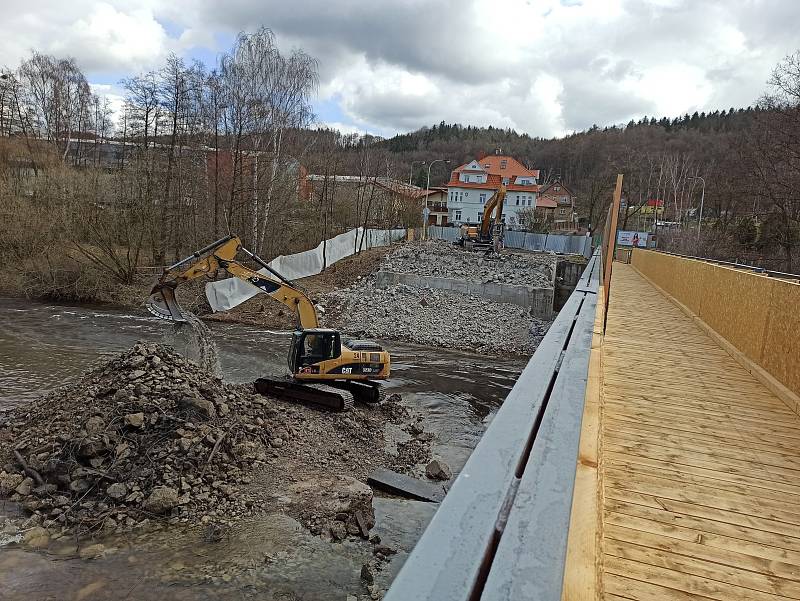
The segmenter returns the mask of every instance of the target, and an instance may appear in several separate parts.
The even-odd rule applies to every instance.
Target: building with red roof
[[[547,199],[556,203],[553,212],[550,214],[552,223],[552,231],[560,231],[565,232],[575,230],[578,226],[577,215],[575,209],[575,195],[569,186],[557,178],[556,180],[543,187],[540,192],[540,201]]]
[[[502,154],[499,149],[494,154],[481,157],[458,167],[452,171],[450,180],[447,185],[448,191],[447,201],[449,221],[457,225],[465,223],[480,223],[486,203],[502,184],[506,186],[506,195],[503,212],[504,221],[508,227],[517,227],[521,224],[520,212],[528,209],[532,212],[536,206],[536,200],[539,189],[538,181],[539,170],[529,169],[513,157]]]

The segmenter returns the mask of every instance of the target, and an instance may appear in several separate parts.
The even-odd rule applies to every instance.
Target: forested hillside
[[[541,169],[543,183],[560,177],[578,193],[578,213],[595,229],[602,225],[610,200],[615,174],[625,174],[624,197],[629,208],[620,215],[620,228],[641,226],[642,208],[649,199],[664,200],[665,212],[661,220],[682,224],[660,230],[661,247],[683,252],[749,262],[778,269],[797,270],[797,250],[800,245],[800,139],[800,53],[781,62],[772,75],[769,88],[756,107],[726,109],[674,118],[645,118],[622,125],[596,127],[560,138],[544,139],[503,129],[466,126],[442,123],[375,143],[403,161],[409,170],[414,165],[414,184],[426,185],[427,170],[420,162],[443,158],[451,160],[450,166],[436,163],[431,172],[431,186],[446,182],[449,168],[498,148],[532,168]],[[704,180],[705,186],[702,227],[698,236],[697,227]]]

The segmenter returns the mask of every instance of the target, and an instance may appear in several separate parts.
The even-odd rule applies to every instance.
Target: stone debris
[[[501,253],[487,256],[483,253],[468,251],[445,241],[432,240],[427,242],[403,245],[386,257],[381,264],[381,269],[399,273],[409,273],[417,275],[459,279],[485,283],[494,283],[543,288],[553,287],[556,262],[556,255],[550,252],[530,253],[505,251]]]
[[[19,503],[31,515],[26,522],[56,536],[108,534],[158,527],[165,522],[225,529],[244,518],[273,511],[286,512],[318,534],[337,538],[364,535],[358,523],[374,526],[371,488],[357,481],[378,465],[387,465],[399,471],[414,472],[430,458],[427,444],[389,454],[383,431],[387,422],[406,428],[417,421],[395,395],[377,407],[357,407],[342,415],[257,395],[249,385],[231,385],[164,345],[138,343],[132,348],[84,375],[81,379],[23,407],[8,412],[0,428],[0,496]],[[37,529],[31,535],[36,546],[46,546],[46,541]]]
[[[426,467],[425,471],[427,477],[431,479],[444,481],[452,479],[452,472],[449,466],[444,462],[440,460],[432,460]]]
[[[533,353],[552,322],[533,317],[528,309],[515,304],[497,302],[484,298],[441,289],[417,288],[403,284],[378,289],[374,272],[347,288],[333,291],[323,296],[322,303],[327,309],[325,320],[328,324],[354,336],[389,339],[486,354],[504,354],[529,355]],[[402,273],[534,287],[553,287],[556,259],[552,253],[505,253],[489,257],[459,248],[441,241],[403,245],[384,259],[380,269]]]
[[[375,276],[370,276],[351,288],[329,293],[323,301],[329,305],[336,305],[338,309],[331,325],[358,337],[392,339],[427,345],[487,354],[506,354],[528,355],[533,353],[552,322],[532,317],[527,309],[511,303],[498,303],[484,298],[436,289],[417,289],[402,283],[385,289],[375,287]]]

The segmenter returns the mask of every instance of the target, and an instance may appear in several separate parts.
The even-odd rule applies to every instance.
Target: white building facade
[[[520,226],[520,212],[528,209],[532,212],[535,208],[537,194],[539,190],[538,181],[539,171],[528,169],[514,158],[496,153],[470,162],[455,169],[448,184],[447,206],[448,210],[448,221],[455,225],[480,223],[487,202],[502,184],[506,186],[506,195],[503,211],[504,220],[507,227],[514,229]]]

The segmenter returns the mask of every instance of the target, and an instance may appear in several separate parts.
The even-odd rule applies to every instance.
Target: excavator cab
[[[324,361],[335,360],[341,356],[341,339],[339,331],[317,328],[305,330],[301,330],[293,332],[288,362],[290,372],[294,375],[306,373],[320,373],[318,364]]]

